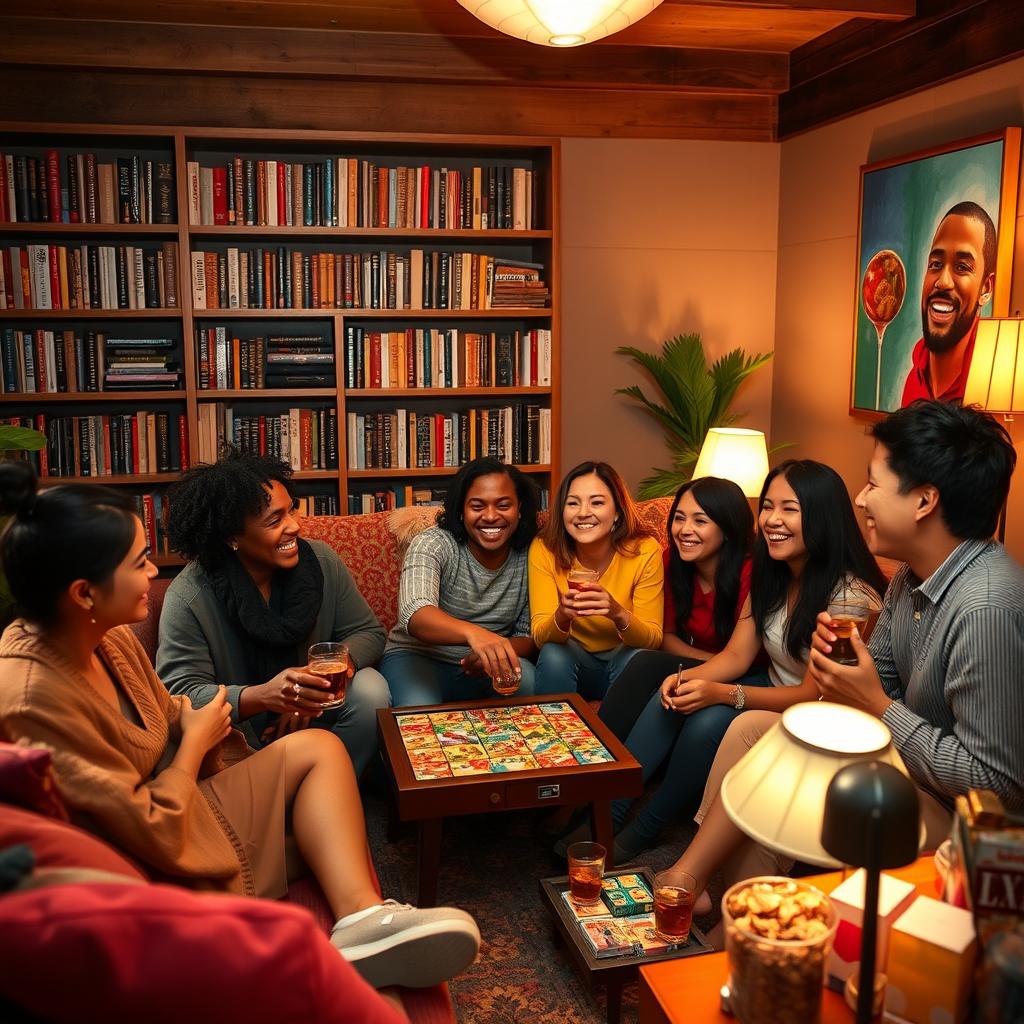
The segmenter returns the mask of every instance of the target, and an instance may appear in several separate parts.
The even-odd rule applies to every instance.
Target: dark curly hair
[[[482,457],[470,461],[460,468],[446,494],[444,505],[437,518],[437,525],[451,534],[458,543],[466,543],[468,536],[462,518],[467,493],[472,483],[483,476],[498,474],[507,476],[513,484],[519,504],[520,521],[510,543],[512,550],[524,550],[529,546],[537,532],[538,499],[535,485],[517,467],[502,463],[494,457]]]
[[[276,480],[292,495],[292,468],[276,458],[244,454],[228,447],[218,462],[190,470],[168,492],[169,512],[167,528],[169,547],[187,560],[196,560],[208,571],[216,570],[228,556],[228,540],[243,530],[246,519],[259,514],[269,503],[268,486]]]

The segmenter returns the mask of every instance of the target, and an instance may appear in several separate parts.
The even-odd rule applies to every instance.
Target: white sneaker
[[[474,962],[480,945],[480,934],[474,919],[464,911],[446,907],[420,909],[388,899],[381,905],[356,912],[338,921],[330,936],[331,942],[368,982],[377,988],[393,985],[412,987],[428,987],[454,978]]]

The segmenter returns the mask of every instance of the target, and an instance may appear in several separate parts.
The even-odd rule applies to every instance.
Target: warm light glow
[[[765,437],[761,431],[739,428],[711,428],[703,444],[692,478],[712,476],[731,480],[738,484],[747,497],[758,497],[769,469]]]
[[[787,709],[778,721],[725,776],[720,793],[725,810],[733,822],[758,843],[793,859],[827,867],[840,866],[821,846],[821,831],[827,787],[838,770],[850,763],[865,761],[885,761],[906,772],[902,761],[891,742],[889,730],[881,721],[859,710],[826,702],[799,704]]]
[[[660,4],[663,0],[457,0],[462,6],[484,23],[504,33],[539,45],[574,46],[604,38],[618,32],[643,18]]]
[[[1019,317],[983,319],[979,321],[973,354],[964,396],[964,405],[977,404],[988,412],[1007,414],[1024,412],[1024,332],[1021,328],[1024,322]]]

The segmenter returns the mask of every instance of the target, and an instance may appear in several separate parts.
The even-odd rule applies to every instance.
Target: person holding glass
[[[659,542],[643,530],[635,505],[618,473],[608,463],[589,461],[575,466],[563,479],[545,531],[532,544],[529,557],[530,599],[533,638],[540,648],[537,670],[537,695],[580,691],[588,699],[602,699],[637,649],[660,647],[663,633],[664,568]]]
[[[312,726],[333,730],[346,746],[358,776],[377,751],[376,711],[390,704],[386,680],[373,666],[383,653],[385,633],[336,552],[323,542],[302,540],[294,510],[290,467],[278,459],[229,452],[216,463],[191,470],[169,492],[169,546],[189,561],[167,590],[160,621],[156,671],[172,694],[188,696],[200,708],[225,685],[232,718],[254,750],[288,733]],[[333,652],[346,658],[349,678],[343,703],[337,707],[325,677],[309,671],[309,647],[322,641],[344,644],[348,651]]]
[[[527,550],[536,532],[537,500],[533,484],[517,469],[487,456],[467,462],[454,477],[436,525],[415,536],[405,554],[399,586],[398,620],[390,635],[380,669],[387,679],[395,706],[426,705],[498,695],[531,695],[534,691],[534,644],[529,631],[529,595],[527,579]]]
[[[27,462],[0,463],[0,514],[9,518],[0,541],[3,568],[20,616],[0,636],[0,741],[43,745],[51,752],[57,788],[74,821],[141,863],[152,880],[200,890],[277,900],[307,867],[316,878],[336,919],[329,939],[338,951],[371,985],[425,987],[451,979],[472,963],[479,948],[479,930],[470,915],[453,908],[418,909],[379,897],[369,861],[363,811],[351,760],[337,737],[324,730],[299,730],[254,753],[231,723],[234,715],[223,684],[197,709],[186,696],[169,696],[130,626],[147,618],[150,586],[158,571],[149,559],[148,537],[128,495],[96,485],[59,485],[38,493],[36,476]],[[301,860],[286,855],[289,838],[294,838]]]

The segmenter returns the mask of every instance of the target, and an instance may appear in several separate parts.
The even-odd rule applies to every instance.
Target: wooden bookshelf
[[[114,160],[116,193],[117,157],[136,155],[173,162],[175,223],[0,222],[0,246],[160,245],[177,242],[178,305],[172,308],[118,309],[0,309],[0,331],[85,329],[138,337],[174,337],[184,385],[178,390],[89,391],[1,394],[0,419],[18,415],[100,416],[133,410],[174,410],[186,417],[190,464],[199,462],[199,410],[211,403],[222,403],[237,416],[278,415],[294,407],[337,410],[338,468],[305,468],[294,473],[300,495],[335,495],[342,515],[349,509],[349,498],[399,485],[428,486],[454,474],[457,467],[351,469],[346,444],[347,416],[413,402],[417,411],[453,414],[469,408],[532,404],[551,411],[551,462],[520,466],[549,491],[559,479],[560,387],[559,143],[556,139],[215,128],[0,124],[0,154],[31,155],[44,161],[47,150],[58,150],[62,189],[67,187],[67,156],[95,152],[98,160]],[[444,228],[325,225],[231,225],[190,223],[189,162],[205,167],[222,166],[238,157],[295,165],[348,157],[385,167],[453,168],[471,176],[473,167],[504,166],[526,170],[537,195],[535,221],[526,228]],[[550,289],[550,308],[421,308],[197,308],[190,283],[194,252],[224,252],[226,247],[315,251],[468,252],[544,264],[543,278]],[[550,386],[346,388],[346,328],[354,324],[375,331],[428,328],[489,331],[542,329],[551,331]],[[227,327],[228,337],[318,333],[334,341],[334,387],[201,389],[196,329]],[[46,484],[73,481],[151,490],[175,481],[178,472],[44,478]],[[172,556],[160,556],[160,564],[178,564]]]

